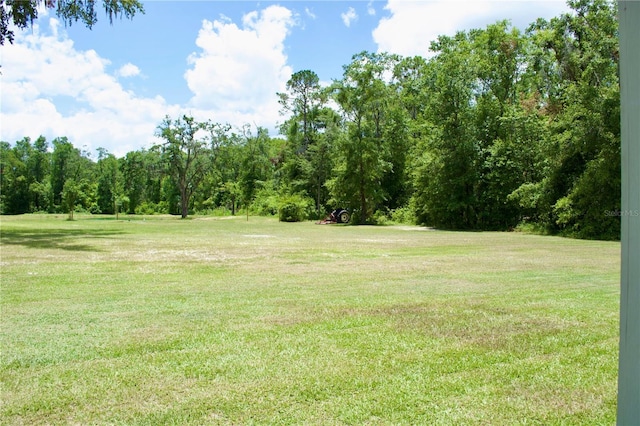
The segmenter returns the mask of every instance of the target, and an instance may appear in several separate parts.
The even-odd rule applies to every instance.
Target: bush
[[[395,223],[400,224],[412,225],[416,223],[415,215],[411,207],[402,207],[391,211],[391,221]]]
[[[276,192],[273,188],[269,187],[259,189],[251,205],[251,211],[261,216],[272,216],[277,214],[279,208],[278,197]]]
[[[158,204],[151,202],[144,202],[139,205],[135,208],[135,214],[140,215],[145,215],[164,214],[168,212],[168,204],[166,201],[162,201]]]
[[[381,210],[378,210],[374,212],[372,222],[377,225],[387,225],[389,222],[389,218],[386,212]]]
[[[309,212],[313,207],[313,201],[309,198],[297,194],[293,195],[287,195],[280,198],[278,206],[278,212],[279,220],[285,222],[297,222],[305,220],[309,217]]]

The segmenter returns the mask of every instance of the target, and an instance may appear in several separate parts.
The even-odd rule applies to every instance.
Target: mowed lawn
[[[445,232],[416,227],[381,227],[277,223],[276,219],[197,217],[186,221],[170,217],[123,218],[80,216],[68,222],[66,216],[36,215],[1,218],[1,424],[72,424],[181,425],[232,424],[383,425],[480,424],[613,424],[616,418],[620,243],[576,240],[516,233]]]

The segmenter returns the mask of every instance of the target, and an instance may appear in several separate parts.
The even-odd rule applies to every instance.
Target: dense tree
[[[308,154],[308,171],[307,175],[309,185],[307,193],[315,200],[315,208],[317,217],[321,217],[325,211],[330,209],[329,202],[330,196],[327,184],[333,173],[332,151],[340,135],[342,123],[341,117],[332,109],[327,106],[318,111],[316,118],[316,123],[318,128],[318,132],[313,145],[309,147]]]
[[[74,178],[70,178],[65,181],[61,195],[61,199],[63,204],[63,208],[67,211],[69,220],[73,220],[75,211],[78,203],[82,204],[86,198],[88,193],[87,188],[89,183],[85,180],[78,181]]]
[[[198,122],[191,117],[185,115],[173,121],[168,115],[157,129],[157,136],[165,140],[159,146],[174,184],[178,187],[179,194],[180,212],[182,219],[188,216],[190,199],[204,178],[207,170],[210,165],[209,150],[206,139],[206,130],[212,124],[204,122]]]
[[[386,74],[390,74],[397,58],[386,54],[374,54],[363,52],[354,56],[351,63],[344,67],[343,79],[334,83],[334,96],[346,118],[346,131],[337,141],[335,153],[335,165],[332,178],[328,183],[331,192],[336,201],[355,210],[355,216],[359,223],[370,222],[374,211],[386,196],[382,183],[384,176],[392,168],[389,159],[389,147],[383,138],[388,99],[390,90],[385,80]]]
[[[130,151],[120,162],[120,169],[122,174],[123,188],[123,195],[129,199],[128,208],[128,213],[135,213],[137,207],[147,200],[147,189],[146,185],[147,177],[147,171],[145,168],[145,155],[146,151]]]
[[[1,187],[0,194],[0,212],[3,214],[21,214],[29,211],[28,196],[29,186],[27,176],[27,168],[14,148],[7,142],[2,142],[0,145],[0,183]]]
[[[246,207],[249,207],[257,195],[259,190],[268,188],[268,184],[273,177],[273,171],[274,165],[272,160],[275,156],[271,149],[269,136],[267,130],[259,127],[255,136],[251,134],[249,126],[245,126],[243,131],[245,142],[243,151],[239,181],[240,190]]]
[[[12,149],[8,143],[3,142],[0,151],[2,158],[2,169],[1,174],[3,182],[0,186],[1,212],[7,214],[18,214],[31,212],[46,211],[50,210],[51,190],[49,181],[50,177],[50,155],[47,151],[47,143],[45,137],[39,137],[32,145],[30,138],[26,137],[16,142]]]
[[[79,184],[84,180],[90,180],[93,173],[93,163],[88,156],[75,147],[66,137],[57,138],[52,141],[53,149],[51,160],[51,173],[50,178],[51,182],[52,198],[53,208],[57,210],[61,208],[65,211],[69,207],[69,203],[63,203],[63,192],[65,184],[69,179]],[[84,197],[81,199],[83,207],[88,208],[92,197]]]
[[[547,159],[547,171],[537,182],[519,189],[515,195],[520,203],[536,209],[540,224],[550,231],[588,238],[619,238],[619,218],[605,215],[605,211],[619,209],[620,163],[619,94],[617,25],[615,4],[601,0],[568,2],[574,12],[547,21],[539,20],[530,27],[529,34],[535,49],[529,57],[537,77],[532,79],[537,83],[548,122],[549,137],[541,141],[538,147]]]
[[[30,185],[30,189],[32,205],[30,211],[36,212],[39,211],[48,211],[50,207],[50,189],[49,178],[50,156],[48,152],[48,143],[44,137],[40,136],[35,140],[27,165],[31,178]]]
[[[206,212],[216,207],[216,199],[219,198],[223,180],[223,170],[226,165],[222,160],[227,159],[220,155],[229,146],[230,140],[235,137],[231,134],[232,126],[228,124],[210,123],[207,127],[209,150],[209,166],[202,182],[198,189],[194,194],[194,207],[196,211]],[[232,210],[235,211],[232,206]]]
[[[430,92],[428,108],[429,129],[418,148],[420,155],[414,162],[414,183],[415,189],[413,203],[418,221],[429,225],[457,229],[465,229],[474,228],[477,222],[477,201],[474,189],[478,181],[478,152],[474,137],[475,132],[473,96],[477,80],[474,74],[474,64],[470,55],[471,47],[468,35],[460,31],[455,37],[441,36],[433,43],[432,48],[436,53],[427,72],[425,89]]]
[[[240,202],[242,198],[242,192],[240,182],[243,159],[244,141],[242,135],[232,131],[228,137],[223,139],[215,158],[216,169],[219,173],[218,202],[221,205],[230,209],[232,215],[235,215]]]
[[[340,205],[353,209],[355,222],[371,223],[390,216],[407,220],[412,212],[418,224],[455,229],[509,229],[522,224],[553,233],[586,238],[618,238],[620,219],[609,212],[619,210],[620,150],[617,22],[615,4],[602,0],[570,0],[572,11],[547,21],[539,18],[523,33],[504,21],[451,36],[441,36],[432,45],[434,56],[405,58],[381,53],[361,52],[345,65],[343,77],[328,88],[321,88],[318,77],[311,69],[294,73],[279,97],[286,118],[280,129],[286,139],[273,138],[261,127],[253,135],[248,125],[237,130],[184,116],[176,120],[166,119],[157,129],[164,143],[151,149],[132,152],[119,159],[101,151],[96,164],[64,138],[54,139],[51,153],[45,138],[0,144],[0,212],[16,214],[33,211],[86,210],[112,212],[120,205],[132,213],[168,213],[186,215],[190,210],[202,213],[222,208],[233,213],[243,204],[257,213],[274,214],[279,210],[285,221],[307,216],[313,198],[317,214]]]
[[[288,92],[282,93],[278,93],[279,101],[283,108],[284,112],[288,112],[292,113],[292,117],[287,124],[288,127],[299,126],[301,135],[301,142],[300,150],[305,151],[312,141],[315,132],[314,119],[320,106],[323,102],[322,90],[319,83],[319,78],[315,72],[308,70],[303,70],[293,74],[287,82],[286,87]]]
[[[303,194],[314,199],[317,215],[326,208],[328,194],[325,184],[330,175],[331,162],[330,157],[331,140],[335,137],[335,125],[341,118],[331,109],[327,107],[328,92],[321,87],[316,72],[304,70],[293,74],[287,83],[287,93],[278,93],[282,107],[281,114],[290,114],[289,118],[283,123],[280,130],[287,138],[287,144],[280,154],[278,175],[280,191],[285,194]]]
[[[519,219],[517,206],[507,198],[522,182],[522,175],[514,158],[520,150],[526,149],[516,130],[519,107],[519,96],[526,94],[520,84],[523,62],[525,43],[519,31],[512,27],[504,20],[483,29],[474,31],[470,34],[472,46],[471,56],[475,65],[478,82],[474,98],[474,109],[478,162],[477,166],[478,182],[475,191],[477,202],[477,227],[485,229],[505,229],[516,225]]]
[[[99,153],[97,165],[97,190],[96,199],[97,205],[101,213],[108,214],[117,214],[116,203],[123,195],[123,183],[118,160],[114,155],[109,153],[104,148],[98,148]]]

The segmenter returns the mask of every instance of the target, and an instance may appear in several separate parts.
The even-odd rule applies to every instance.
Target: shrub
[[[398,224],[405,224],[410,225],[415,224],[416,221],[414,213],[410,206],[402,207],[391,211],[391,221]]]
[[[386,212],[381,210],[378,210],[374,212],[373,217],[373,223],[377,225],[385,225],[389,223],[389,218]]]
[[[296,222],[306,220],[309,216],[309,212],[313,207],[313,202],[310,198],[297,194],[292,195],[287,195],[279,198],[278,209],[279,220],[285,222]]]
[[[135,214],[140,215],[145,215],[164,214],[168,212],[168,203],[165,201],[161,201],[160,203],[144,202],[139,205],[135,208]]]
[[[278,214],[278,197],[276,192],[273,188],[269,187],[259,189],[251,205],[251,210],[255,213],[262,216],[272,216]]]

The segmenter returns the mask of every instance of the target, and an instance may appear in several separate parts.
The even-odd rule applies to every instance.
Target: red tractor
[[[341,208],[337,208],[328,216],[323,220],[317,223],[320,224],[326,224],[347,223],[350,221],[350,213],[345,209]]]

